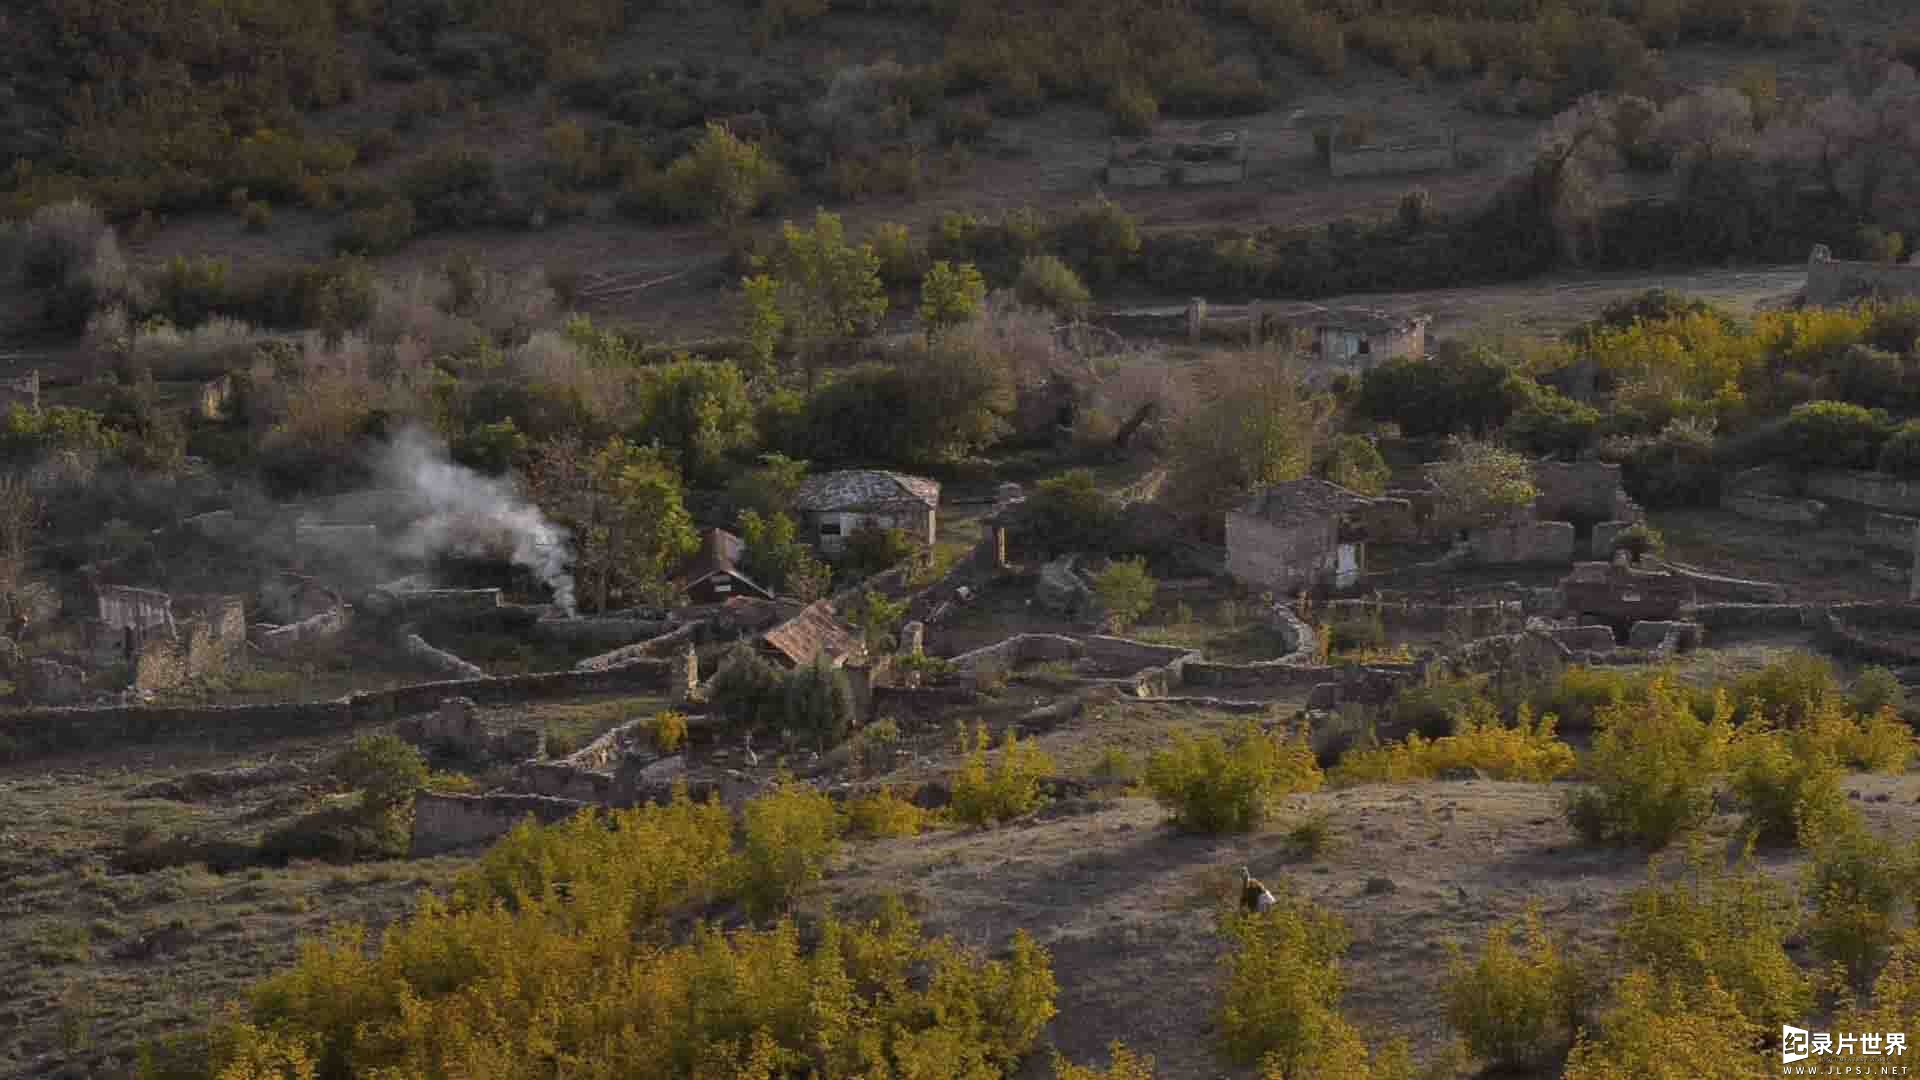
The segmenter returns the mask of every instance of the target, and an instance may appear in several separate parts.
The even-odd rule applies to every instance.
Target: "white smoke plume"
[[[409,496],[420,515],[400,541],[401,554],[421,561],[443,554],[508,557],[514,564],[527,568],[552,590],[554,602],[569,617],[576,615],[575,583],[569,569],[573,557],[567,531],[554,523],[509,480],[486,476],[451,460],[446,444],[433,435],[418,428],[406,428],[392,439],[379,457],[376,467],[384,487]]]

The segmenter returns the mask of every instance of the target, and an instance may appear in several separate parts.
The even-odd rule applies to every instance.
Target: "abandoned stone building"
[[[737,596],[771,600],[774,594],[745,575],[736,565],[744,552],[744,543],[738,536],[719,528],[710,528],[702,536],[700,549],[676,571],[673,581],[685,594],[690,604],[701,605],[722,603]]]
[[[1427,351],[1427,330],[1432,318],[1423,314],[1402,315],[1373,309],[1355,308],[1314,308],[1263,312],[1261,338],[1272,338],[1288,332],[1297,334],[1312,356],[1329,364],[1361,372],[1386,358],[1424,356]]]
[[[1326,481],[1308,478],[1272,485],[1261,490],[1226,515],[1227,571],[1232,577],[1246,584],[1282,595],[1355,585],[1363,570],[1364,548],[1359,530],[1349,515],[1369,507],[1375,500]]]
[[[884,470],[846,470],[809,477],[801,486],[793,502],[801,517],[806,536],[824,553],[837,554],[844,549],[849,536],[862,527],[903,529],[915,542],[931,546],[935,542],[940,489],[937,481]]]
[[[865,651],[860,634],[838,617],[832,605],[823,599],[807,605],[796,614],[758,635],[756,644],[760,651],[779,666],[791,669],[809,666],[820,659],[836,669],[864,656]]]
[[[1237,183],[1247,177],[1247,154],[1243,131],[1229,130],[1201,134],[1184,139],[1112,141],[1103,177],[1108,186],[1127,188],[1158,187],[1172,185],[1190,186]]]
[[[1402,175],[1451,170],[1459,165],[1458,141],[1450,131],[1411,137],[1388,142],[1368,142],[1355,145],[1341,145],[1338,139],[1330,140],[1327,149],[1327,164],[1333,177],[1360,177]]]

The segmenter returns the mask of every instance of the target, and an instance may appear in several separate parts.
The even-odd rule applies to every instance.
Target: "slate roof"
[[[1240,514],[1258,517],[1280,524],[1327,516],[1370,503],[1368,497],[1327,481],[1314,478],[1304,478],[1271,485],[1256,492],[1235,509]]]
[[[940,486],[937,481],[884,470],[846,470],[806,478],[795,495],[795,506],[802,511],[824,512],[854,509],[878,504],[912,501],[936,508],[939,502]]]
[[[797,667],[809,665],[822,655],[834,666],[863,651],[855,631],[837,618],[833,608],[827,601],[821,600],[808,605],[792,618],[761,634],[761,642]]]

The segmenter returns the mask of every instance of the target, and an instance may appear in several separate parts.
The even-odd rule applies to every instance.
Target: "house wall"
[[[1327,361],[1364,367],[1391,357],[1423,355],[1425,351],[1425,326],[1416,326],[1414,330],[1402,332],[1368,333],[1342,328],[1324,327],[1316,331],[1316,342],[1322,358]],[[1360,352],[1364,344],[1366,353]]]
[[[1248,170],[1245,161],[1219,161],[1215,162],[1183,162],[1178,167],[1179,182],[1184,186],[1235,183],[1245,179]]]
[[[1540,521],[1472,530],[1469,535],[1469,543],[1474,560],[1484,564],[1563,564],[1572,562],[1575,554],[1575,529],[1571,523],[1563,521]]]
[[[548,825],[565,819],[585,808],[584,802],[533,795],[496,793],[475,795],[423,792],[415,797],[411,851],[414,858],[483,844],[505,834],[528,816]]]
[[[1891,296],[1920,296],[1920,266],[1831,259],[1825,245],[1817,245],[1808,263],[1806,292],[1807,302],[1817,305],[1840,303],[1868,293],[1879,293]]]
[[[1227,567],[1229,575],[1243,582],[1284,593],[1332,583],[1339,543],[1337,519],[1330,514],[1323,519],[1282,527],[1260,517],[1230,511],[1226,521]]]
[[[1400,147],[1388,146],[1366,146],[1332,150],[1329,159],[1330,172],[1335,177],[1401,175],[1419,172],[1452,170],[1456,165],[1455,148],[1450,143],[1431,146]]]
[[[1532,464],[1532,479],[1538,492],[1534,505],[1539,517],[1552,520],[1577,520],[1591,522],[1626,519],[1627,499],[1621,486],[1621,467],[1617,464],[1588,460],[1573,462],[1540,461]]]
[[[1105,182],[1110,186],[1128,188],[1165,186],[1170,178],[1170,170],[1164,163],[1152,162],[1108,164],[1105,170]]]
[[[852,511],[810,512],[806,515],[809,537],[822,552],[833,554],[844,550],[848,538],[861,527],[869,525],[881,528],[901,528],[918,542],[930,546],[935,542],[937,533],[937,510],[917,503],[910,503]],[[840,527],[837,535],[826,535],[821,532],[822,526],[836,524]]]

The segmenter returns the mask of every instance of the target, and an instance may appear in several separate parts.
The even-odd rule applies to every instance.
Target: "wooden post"
[[[1206,301],[1202,298],[1193,298],[1190,302],[1187,309],[1187,329],[1189,341],[1196,343],[1200,340],[1207,313]]]

